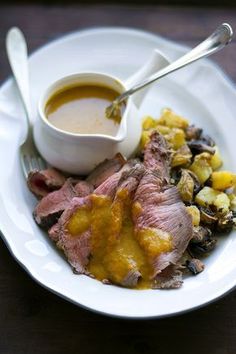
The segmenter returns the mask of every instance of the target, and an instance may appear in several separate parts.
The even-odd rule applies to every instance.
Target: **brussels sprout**
[[[172,167],[183,166],[189,165],[191,162],[192,154],[188,146],[186,145],[182,145],[178,150],[173,153],[172,158],[171,165]]]
[[[181,177],[178,184],[177,183],[177,187],[180,193],[181,197],[184,202],[191,202],[193,198],[194,186],[194,181],[192,177],[186,169],[182,169],[181,172]]]

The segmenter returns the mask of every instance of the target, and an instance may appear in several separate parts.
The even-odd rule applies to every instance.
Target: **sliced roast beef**
[[[83,233],[80,233],[72,236],[68,230],[68,223],[73,215],[85,207],[92,208],[91,199],[91,195],[83,198],[73,198],[66,209],[62,214],[58,221],[49,231],[49,235],[52,240],[57,243],[57,246],[63,250],[69,262],[77,273],[88,273],[86,266],[88,263],[89,256],[91,255],[91,248],[89,244],[91,236],[91,230],[89,226]],[[112,175],[93,192],[94,195],[106,196],[113,200],[115,196],[118,186],[121,187],[126,184],[124,180],[119,186],[119,181],[124,174],[127,174],[134,162],[130,162],[130,164],[125,165],[122,170]],[[133,188],[130,183],[128,188],[133,191],[134,191],[138,184],[137,179],[138,171],[134,173],[134,177],[127,175],[133,182]],[[137,272],[132,275],[127,272],[125,282],[131,281],[134,282],[134,276]],[[139,167],[134,167],[135,172],[138,168]],[[141,164],[139,168],[142,169]]]
[[[111,207],[112,213],[112,219],[111,221],[112,231],[108,238],[109,253],[105,255],[106,269],[109,274],[109,280],[127,287],[135,287],[141,276],[138,263],[131,252],[123,246],[126,245],[125,237],[127,237],[126,230],[128,224],[132,225],[132,201],[134,193],[145,170],[142,164],[137,164],[133,167],[123,172],[119,181],[115,197]],[[120,265],[120,269],[117,273],[117,266],[114,267],[114,259],[119,259]],[[133,245],[137,242],[134,238],[129,240],[130,248],[132,243]]]
[[[53,168],[49,168],[49,169],[38,171],[40,170],[34,170],[29,173],[27,181],[28,186],[30,190],[36,197],[41,198],[45,196],[49,193],[62,187],[65,182],[66,178],[60,172]]]
[[[182,276],[182,272],[177,266],[173,265],[169,265],[168,267],[164,269],[161,273],[157,275],[153,284],[153,288],[156,289],[176,289],[181,287],[183,282]]]
[[[60,218],[58,223],[54,225],[49,231],[49,235],[52,240],[57,243],[57,247],[63,250],[64,254],[76,273],[83,274],[87,274],[86,265],[88,264],[90,252],[90,246],[89,242],[91,234],[90,226],[78,235],[71,235],[67,228],[67,224],[71,217],[78,209],[87,208],[91,208],[91,201],[89,197],[75,197],[70,203],[69,207],[64,211]]]
[[[86,180],[90,183],[96,188],[100,185],[111,176],[114,174],[119,171],[126,162],[125,158],[119,153],[117,153],[114,158],[110,159],[106,159],[98,165],[96,167],[89,175]]]
[[[77,273],[89,274],[96,262],[100,260],[99,266],[104,267],[102,273],[107,275],[99,277],[105,282],[112,282],[128,287],[135,287],[140,279],[152,282],[154,288],[177,288],[182,284],[181,274],[176,265],[186,249],[193,232],[191,216],[187,212],[176,187],[170,185],[170,150],[165,140],[160,134],[155,132],[151,135],[151,139],[144,152],[144,160],[143,164],[134,160],[129,161],[118,168],[116,162],[104,162],[87,180],[84,185],[76,185],[71,181],[67,181],[59,191],[54,192],[43,198],[36,209],[35,217],[38,222],[42,223],[48,200],[50,201],[47,216],[58,212],[62,215],[49,231],[49,236],[65,254],[69,262]],[[55,193],[63,193],[63,203],[54,202],[55,196],[48,198]],[[103,210],[98,208],[103,205],[104,200],[108,202]],[[91,184],[98,187],[92,192]],[[108,171],[110,167],[114,172],[110,175]],[[94,206],[97,199],[98,207]],[[132,253],[135,248],[136,256]],[[98,248],[99,254],[95,253]]]
[[[69,206],[72,199],[77,196],[83,196],[88,195],[92,191],[91,187],[87,182],[83,181],[77,182],[75,185],[75,181],[71,178],[68,178],[62,187],[58,190],[50,193],[41,199],[37,205],[35,209],[33,214],[36,221],[38,225],[39,225],[43,228],[48,229],[57,222],[58,219],[64,210]]]
[[[140,244],[144,249],[153,265],[153,277],[172,264],[176,264],[185,250],[192,236],[193,229],[191,216],[187,212],[176,187],[168,184],[169,178],[169,171],[170,155],[168,151],[168,147],[163,137],[157,133],[153,133],[144,155],[144,162],[147,169],[136,191],[134,200],[140,207],[140,212],[134,215],[135,228],[137,233],[145,235],[145,232],[152,232],[162,239],[168,238],[171,243],[171,248],[167,251],[162,252],[151,257],[147,250],[152,246],[153,238],[145,239],[145,244],[142,239],[139,239]]]
[[[159,133],[155,131],[151,134],[150,141],[147,145],[144,152],[144,164],[146,168],[150,171],[153,171],[163,179],[165,179],[169,182],[170,175],[170,171],[171,153],[167,142],[163,136]]]

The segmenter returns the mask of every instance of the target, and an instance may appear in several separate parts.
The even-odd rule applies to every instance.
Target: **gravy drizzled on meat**
[[[64,206],[64,210],[56,223],[49,231],[49,235],[59,248],[63,250],[69,262],[76,272],[91,275],[102,281],[114,283],[122,286],[136,288],[173,288],[181,286],[181,273],[176,269],[176,265],[183,254],[192,236],[192,220],[180,198],[177,188],[170,184],[170,153],[166,141],[158,132],[151,134],[151,139],[144,150],[144,161],[131,160],[125,163],[123,159],[117,157],[115,162],[107,162],[107,166],[112,166],[112,174],[104,174],[105,164],[86,180],[95,188],[91,193],[88,189],[85,195],[75,196]],[[40,209],[38,205],[35,210],[35,217],[37,222],[37,211]]]

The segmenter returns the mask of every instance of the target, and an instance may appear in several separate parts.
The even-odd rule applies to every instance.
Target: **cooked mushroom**
[[[202,129],[194,126],[195,125],[190,125],[190,126],[186,128],[185,133],[187,141],[188,140],[194,140],[199,139],[202,133]]]
[[[220,232],[227,232],[231,231],[234,225],[234,216],[232,211],[230,211],[230,212],[224,215],[220,216],[217,223],[216,230]]]
[[[197,176],[195,173],[189,170],[188,171],[188,172],[194,181],[194,195],[200,191],[201,187],[201,185]]]
[[[201,137],[200,137],[203,142],[207,145],[212,147],[215,146],[215,142],[214,141],[211,137],[207,135],[201,134]]]
[[[203,263],[203,262],[198,259],[194,258],[190,259],[192,260],[187,260],[186,263],[186,267],[195,275],[196,275],[203,271],[205,267]]]
[[[200,154],[198,153],[206,152],[214,156],[215,150],[212,146],[207,145],[203,140],[193,140],[189,142],[188,141],[188,145],[193,155]]]
[[[212,233],[211,232],[208,228],[198,227],[194,229],[194,235],[192,239],[189,244],[188,248],[189,252],[192,256],[197,255],[202,255],[207,253],[211,251],[215,246],[217,241],[216,239],[212,237]]]
[[[200,207],[199,206],[200,212],[200,219],[202,223],[207,225],[211,226],[215,225],[218,219],[214,212],[208,208]]]
[[[191,240],[192,243],[199,243],[201,242],[208,237],[211,237],[212,233],[211,230],[206,227],[200,226],[193,228],[193,236]]]

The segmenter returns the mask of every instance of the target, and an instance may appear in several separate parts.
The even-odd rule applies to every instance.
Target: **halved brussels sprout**
[[[186,166],[190,164],[191,162],[192,154],[188,146],[186,145],[182,145],[178,150],[173,153],[172,157],[171,166],[173,167],[182,166]]]

